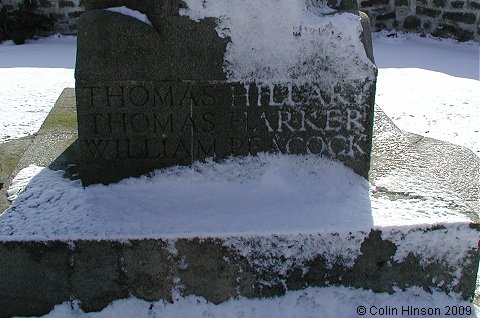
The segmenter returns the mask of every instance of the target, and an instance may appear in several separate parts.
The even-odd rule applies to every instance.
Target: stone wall
[[[377,31],[385,29],[390,30],[394,29],[417,32],[423,32],[442,37],[452,38],[462,41],[474,40],[480,42],[480,0],[357,0],[361,10],[367,13],[370,18],[373,31]],[[84,9],[83,0],[39,0],[42,10],[55,16],[57,20],[55,32],[66,34],[76,34],[78,18]],[[15,4],[22,0],[3,0],[2,4]]]
[[[435,36],[452,38],[462,41],[475,40],[480,42],[480,0],[357,0],[361,10],[367,13],[370,18],[373,31],[386,29],[390,30],[393,29],[409,31],[430,33]]]
[[[48,14],[52,14],[56,18],[55,31],[56,33],[69,34],[77,34],[77,24],[78,18],[84,10],[83,4],[83,0],[38,0],[41,12]],[[14,5],[14,6],[23,0],[3,0],[0,2],[4,5]]]

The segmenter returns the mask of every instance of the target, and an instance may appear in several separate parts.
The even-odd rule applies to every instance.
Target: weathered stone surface
[[[71,294],[82,303],[82,308],[86,311],[94,311],[105,307],[115,299],[119,299],[128,297],[128,291],[126,273],[121,256],[121,252],[124,247],[122,243],[105,241],[101,242],[91,241],[79,241],[75,243],[74,252],[71,257],[72,271],[70,278],[70,284]]]
[[[470,7],[476,9],[480,9],[480,3],[478,2],[473,1],[469,1],[468,3]]]
[[[471,31],[465,30],[455,25],[442,23],[437,28],[432,34],[432,35],[445,38],[454,38],[461,42],[468,41],[472,39],[473,39],[473,32]]]
[[[467,24],[471,24],[475,23],[476,20],[476,16],[472,13],[451,12],[450,12],[444,12],[442,18],[457,22],[462,22]]]
[[[39,2],[41,7],[48,8],[55,7],[55,3],[48,0],[40,0]]]
[[[363,31],[361,35],[361,39],[363,43],[365,50],[366,54],[370,61],[375,62],[373,51],[372,34],[371,36],[370,25],[370,20],[368,16],[365,12],[360,11],[359,14],[361,21]]]
[[[415,16],[409,16],[404,20],[403,25],[403,27],[406,29],[413,30],[419,27],[421,22],[419,18]]]
[[[395,0],[395,6],[407,6],[409,5],[408,0]]]
[[[104,182],[110,182],[126,176],[138,175],[137,164],[141,158],[144,173],[159,167],[180,164],[189,164],[194,160],[201,160],[207,157],[225,158],[231,155],[246,155],[264,151],[290,153],[312,153],[339,158],[365,176],[369,168],[360,161],[368,161],[369,138],[361,134],[371,121],[354,106],[341,110],[333,105],[319,109],[312,108],[312,104],[319,101],[314,99],[302,105],[300,101],[307,101],[317,90],[315,84],[301,87],[285,86],[228,85],[209,82],[197,82],[193,84],[186,82],[117,82],[95,87],[77,85],[77,90],[87,92],[82,99],[76,100],[94,110],[94,113],[79,109],[79,134],[85,136],[85,131],[90,131],[90,137],[80,141],[84,146],[82,155],[90,157],[91,161],[83,161],[97,171],[89,171]],[[286,97],[300,102],[295,109],[279,106],[272,108],[271,103],[281,103]],[[119,174],[109,178],[109,167],[114,163]],[[123,110],[120,114],[109,112],[109,103]],[[358,161],[342,154],[353,152]],[[331,97],[325,94],[323,100],[331,101]],[[349,132],[357,130],[357,137]]]
[[[70,7],[74,7],[75,5],[73,1],[61,0],[58,3],[60,8]]]
[[[420,235],[425,239],[414,241],[425,245],[426,251],[433,238],[441,240],[443,248],[453,242],[452,249],[458,248],[458,237],[453,226],[446,231],[442,224],[427,228],[423,224],[401,236],[405,239],[389,239],[389,229],[375,229],[365,232],[351,232],[352,237],[361,237],[360,252],[350,263],[339,257],[333,263],[330,255],[320,251],[310,258],[294,262],[283,254],[285,247],[300,248],[314,244],[319,247],[328,246],[327,242],[338,243],[338,233],[316,233],[285,237],[278,235],[237,238],[235,244],[222,237],[108,241],[95,239],[70,242],[41,242],[0,241],[0,318],[15,315],[42,315],[53,309],[54,305],[73,299],[82,300],[81,309],[99,311],[111,300],[131,295],[150,301],[158,299],[171,300],[171,290],[175,289],[183,295],[199,295],[217,304],[233,296],[258,297],[281,295],[287,291],[313,286],[350,286],[371,289],[378,292],[393,292],[395,287],[403,289],[418,285],[426,290],[455,291],[467,299],[473,296],[479,256],[476,247],[463,255],[460,266],[451,268],[448,254],[433,260],[418,253],[415,247],[403,260],[395,260],[396,250],[408,248],[409,235]],[[473,153],[459,146],[403,132],[396,127],[378,108],[375,114],[375,141],[372,156],[371,182],[375,185],[378,180],[392,179],[392,183],[375,191],[374,196],[387,196],[392,200],[416,201],[426,199],[390,189],[399,187],[392,176],[401,171],[426,187],[437,187],[439,192],[454,191],[464,201],[450,201],[452,209],[459,205],[469,207],[471,223],[460,224],[457,229],[463,231],[471,227],[474,236],[478,237],[478,215],[474,212],[480,210],[480,161]],[[34,140],[27,156],[35,163],[49,166],[63,169],[76,164],[76,157],[65,153],[56,160],[52,155],[66,148],[58,138],[77,146],[69,136],[76,133],[75,120],[70,114],[75,104],[73,90],[68,89],[63,94],[38,134],[48,139]],[[42,143],[52,139],[50,153],[45,153]],[[246,255],[239,253],[238,247],[252,250]],[[348,237],[340,240],[347,247],[351,242]],[[62,138],[52,132],[63,132]],[[283,272],[271,264],[283,267]]]
[[[389,4],[389,0],[368,0],[366,1],[362,1],[361,3],[361,7],[371,7],[379,5],[387,5]]]
[[[451,268],[443,261],[434,261],[424,258],[413,251],[402,260],[395,260],[396,251],[404,245],[384,239],[382,231],[374,229],[368,233],[350,233],[351,237],[338,240],[338,233],[316,233],[305,235],[232,237],[222,238],[157,240],[131,240],[127,242],[102,241],[75,241],[68,244],[56,241],[48,243],[38,242],[21,243],[15,242],[0,242],[0,263],[12,266],[1,266],[8,283],[0,285],[1,318],[17,315],[39,315],[47,313],[57,304],[70,300],[79,300],[83,311],[100,311],[114,300],[125,298],[131,295],[150,301],[162,300],[171,301],[171,294],[173,290],[185,297],[191,295],[200,296],[216,304],[241,296],[252,298],[281,296],[288,290],[296,290],[308,287],[343,286],[370,289],[376,292],[394,292],[395,288],[405,289],[416,285],[428,291],[458,292],[466,299],[472,298],[475,287],[475,274],[478,268],[478,250],[472,250],[463,260],[460,277],[456,274],[458,268]],[[307,259],[285,260],[285,243],[293,250],[312,245],[335,244],[351,244],[357,235],[364,236],[360,248],[360,253],[351,264],[339,256],[332,264],[331,255],[320,252]],[[410,231],[404,238],[426,231],[432,233],[432,238],[442,232],[446,240],[456,239],[441,227],[431,228],[422,227]],[[251,251],[246,254],[236,249],[240,246]],[[267,251],[261,247],[266,244],[271,247]]]
[[[392,11],[393,12],[388,12],[381,14],[377,15],[377,18],[376,16],[377,21],[382,21],[391,19],[395,19],[396,17],[396,12]]]
[[[463,8],[463,7],[465,3],[464,1],[452,1],[451,3],[451,7],[454,8]]]
[[[229,38],[219,36],[215,30],[216,22],[211,17],[197,22],[185,16],[165,15],[164,10],[149,2],[144,2],[146,12],[156,12],[150,16],[154,27],[117,13],[94,10],[88,11],[80,17],[76,71],[76,83],[82,180],[84,184],[115,182],[123,178],[147,173],[155,169],[179,164],[184,165],[210,157],[221,160],[229,156],[254,155],[259,152],[274,152],[300,154],[312,153],[340,160],[364,177],[368,176],[371,141],[374,92],[375,84],[373,79],[345,80],[329,85],[322,82],[296,83],[294,78],[275,83],[262,82],[260,78],[245,82],[227,80],[224,57]],[[97,8],[107,4],[100,2],[91,5]],[[109,37],[103,34],[109,28]],[[365,47],[372,45],[364,40]],[[138,8],[139,2],[131,5]],[[371,64],[371,75],[375,72]],[[371,52],[367,55],[373,60]]]
[[[424,7],[417,7],[416,10],[416,14],[423,15],[431,17],[436,17],[440,15],[441,13],[441,11],[439,10],[431,9]]]
[[[133,241],[128,245],[124,245],[121,254],[121,268],[124,274],[124,281],[131,295],[149,301],[161,299],[171,301],[175,271],[175,267],[178,259],[168,251],[171,246],[160,240],[140,240]]]
[[[72,19],[80,17],[81,15],[84,11],[75,11],[73,12],[69,12],[68,14],[69,18],[73,18]]]
[[[441,8],[445,7],[446,3],[446,0],[433,0],[432,2],[434,6],[439,7],[443,7]]]
[[[69,285],[69,277],[71,270],[67,243],[63,242],[50,242],[46,244],[35,242],[1,242],[0,247],[0,317],[5,318],[13,316],[37,316],[46,314],[57,304],[69,299],[71,292]]]

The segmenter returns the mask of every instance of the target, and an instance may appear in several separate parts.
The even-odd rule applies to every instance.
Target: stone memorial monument
[[[32,164],[46,168],[33,177],[14,203],[4,213],[0,202],[0,317],[45,315],[57,305],[78,303],[83,311],[101,311],[114,300],[134,297],[148,301],[174,301],[176,297],[198,296],[215,305],[238,297],[259,298],[278,296],[301,289],[341,286],[391,293],[409,289],[441,292],[467,299],[474,297],[479,255],[480,159],[473,153],[460,147],[399,130],[377,106],[373,128],[376,69],[373,60],[368,19],[356,9],[356,1],[339,0],[89,0],[79,22],[75,89],[65,89],[37,134],[10,144],[0,144],[0,162],[6,162],[5,185],[14,183],[13,177]],[[163,171],[146,180],[132,180],[108,187],[99,185],[85,188],[77,181],[79,171],[84,185],[113,182],[174,165],[189,165],[195,161],[254,155],[261,152],[298,155],[302,157],[267,155],[203,164]],[[317,156],[330,158],[345,164],[362,177],[337,164],[320,160]],[[190,176],[196,173],[201,182],[191,182]],[[251,174],[247,179],[238,178],[238,172]],[[292,164],[273,164],[278,159]]]
[[[116,182],[123,178],[144,174],[155,169],[176,165],[186,165],[209,157],[219,160],[232,156],[254,155],[260,151],[287,154],[314,154],[341,161],[360,175],[367,177],[370,163],[376,71],[373,61],[367,20],[357,13],[355,2],[341,2],[339,6],[314,0],[243,2],[225,0],[185,1],[158,0],[154,1],[89,1],[79,23],[77,60],[75,73],[79,139],[81,152],[81,176],[84,184]],[[147,23],[126,15],[101,9],[124,5],[148,15]]]

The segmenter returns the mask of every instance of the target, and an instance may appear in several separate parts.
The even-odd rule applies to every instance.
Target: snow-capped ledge
[[[34,244],[40,249],[48,251],[59,243],[66,250],[62,252],[81,264],[84,257],[95,259],[98,247],[105,250],[111,263],[119,258],[126,269],[125,275],[153,275],[159,269],[147,268],[135,269],[133,263],[140,261],[148,263],[158,258],[170,274],[162,273],[162,283],[169,291],[191,286],[194,293],[215,302],[221,302],[235,295],[278,295],[281,291],[307,286],[341,285],[368,288],[378,291],[391,292],[393,287],[421,286],[426,289],[460,293],[465,299],[473,292],[466,281],[471,281],[471,269],[477,265],[479,233],[471,220],[463,214],[461,203],[456,207],[433,191],[422,195],[390,193],[383,188],[371,189],[367,181],[339,163],[315,156],[261,154],[256,157],[231,158],[221,163],[212,162],[196,163],[189,167],[173,167],[153,172],[150,176],[126,179],[116,184],[82,187],[80,182],[63,178],[61,171],[29,169],[34,175],[9,209],[0,216],[0,241]],[[199,277],[204,275],[212,287],[197,289]],[[221,293],[212,293],[225,284],[232,287]],[[226,272],[232,272],[226,280],[213,278]],[[133,285],[133,295],[143,296]],[[26,177],[22,172],[20,183],[25,185]],[[170,292],[157,299],[169,299]],[[388,182],[378,179],[378,186]],[[217,267],[222,268],[221,273],[214,273]],[[318,269],[325,274],[317,276]]]
[[[132,17],[150,26],[152,26],[152,22],[148,19],[147,15],[140,12],[136,10],[131,9],[125,6],[120,6],[122,7],[114,7],[106,8],[105,10],[122,14],[128,16]]]

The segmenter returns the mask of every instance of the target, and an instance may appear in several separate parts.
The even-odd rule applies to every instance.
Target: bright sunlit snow
[[[136,10],[133,10],[128,8],[124,6],[120,7],[113,7],[106,9],[106,10],[123,14],[134,18],[149,25],[150,26],[152,26],[152,24],[146,15]]]
[[[11,196],[17,196],[13,204],[0,218],[0,240],[74,240],[89,237],[99,239],[157,238],[186,237],[231,236],[255,234],[294,234],[332,232],[369,231],[372,227],[387,228],[394,227],[407,233],[412,226],[424,225],[469,223],[469,219],[449,206],[449,201],[438,200],[443,194],[426,189],[421,191],[423,200],[391,200],[385,197],[371,196],[368,182],[341,164],[313,155],[308,156],[260,154],[254,157],[231,158],[221,163],[210,161],[203,163],[195,163],[190,167],[174,167],[155,171],[150,177],[132,178],[107,186],[99,184],[83,188],[80,182],[61,178],[62,172],[55,172],[48,169],[39,172],[38,168],[31,166],[23,170],[11,185]],[[33,176],[25,192],[18,195],[19,189],[25,188],[28,173]]]
[[[201,317],[216,318],[344,318],[369,317],[402,317],[402,315],[380,315],[379,313],[400,313],[404,310],[404,317],[422,317],[417,315],[406,315],[415,308],[436,310],[441,315],[425,315],[424,317],[475,317],[476,313],[474,306],[464,302],[456,300],[441,293],[430,294],[419,288],[411,288],[404,292],[398,292],[392,295],[363,290],[341,287],[329,287],[327,288],[309,288],[304,290],[287,292],[285,296],[265,299],[252,299],[242,298],[215,305],[200,297],[191,296],[184,298],[177,297],[172,304],[160,301],[152,303],[134,298],[115,301],[99,313],[83,313],[77,304],[66,303],[56,306],[52,312],[44,317],[49,318],[159,318],[169,317],[182,318],[197,318]],[[462,307],[463,315],[446,315],[448,307]],[[362,310],[366,310],[366,315],[358,315]]]
[[[403,129],[468,147],[480,156],[480,117],[479,44],[473,43],[460,44],[453,41],[422,38],[417,35],[385,33],[374,35],[374,52],[379,71],[377,90],[377,103]],[[179,298],[172,304],[157,302],[153,304],[132,298],[114,302],[102,312],[86,314],[69,302],[58,306],[47,317],[51,318],[64,317],[176,317],[357,317],[357,306],[364,305],[368,311],[373,306],[399,308],[410,305],[419,307],[440,308],[442,316],[446,315],[446,306],[455,304],[465,306],[470,304],[439,293],[429,294],[415,288],[390,295],[338,287],[289,292],[283,297],[260,300],[238,299],[217,306],[195,297]],[[26,45],[16,46],[9,42],[0,45],[0,143],[36,132],[63,88],[74,86],[75,37],[56,36],[36,41],[29,41]],[[25,195],[33,195],[33,201],[44,202],[48,198],[54,213],[38,214],[39,220],[38,227],[52,225],[58,236],[82,234],[69,231],[79,224],[77,219],[62,219],[54,199],[64,195],[70,198],[70,212],[84,204],[87,197],[98,203],[121,204],[115,200],[121,197],[126,185],[138,189],[145,202],[150,193],[140,190],[155,185],[161,189],[162,182],[179,182],[178,175],[198,183],[203,171],[172,169],[168,178],[131,179],[109,187],[98,185],[82,190],[78,182],[62,181],[57,172],[43,171],[34,178],[29,190],[18,196],[17,205],[26,204]],[[274,187],[278,193],[270,191],[272,201],[281,200],[281,195],[295,184],[312,196],[317,194],[311,183],[298,182],[285,167],[291,164],[285,159],[279,162],[267,158],[269,165],[263,167],[263,173],[251,178],[257,178],[257,187],[265,186]],[[28,177],[39,171],[36,167],[32,167],[18,177],[11,192],[13,200],[25,187]],[[368,185],[344,175],[348,183],[359,191],[353,192],[352,202],[368,193]],[[390,218],[378,213],[379,218],[370,220],[369,224],[358,223],[359,228],[369,225],[388,225]],[[340,179],[321,185],[330,192],[333,205]],[[179,202],[172,196],[173,201],[165,200],[163,204],[188,210],[188,202]],[[136,229],[126,226],[122,228],[113,228],[105,234],[125,234]],[[222,190],[230,181],[215,179],[208,186]],[[51,179],[59,188],[38,190],[46,179]],[[462,219],[460,215],[448,214],[449,209],[444,207],[445,216],[454,224]],[[245,178],[245,183],[236,183],[234,191],[248,191],[249,178]],[[405,211],[400,217],[411,216],[416,223],[421,215]],[[373,201],[371,215],[375,217],[375,204],[384,208],[386,203]],[[225,232],[238,231],[239,227],[231,229],[225,220]],[[111,218],[128,220],[128,215],[112,215]],[[5,239],[8,220],[4,220],[2,233]],[[202,166],[211,172],[223,166]],[[109,224],[108,215],[100,213],[97,217],[105,217],[104,224]],[[131,226],[150,226],[140,220]],[[17,220],[10,225],[22,228],[22,223]],[[401,206],[391,206],[391,211],[401,211]],[[256,223],[252,221],[250,225],[260,227],[268,223]],[[299,219],[297,227],[309,224]],[[428,202],[417,210],[428,210]],[[316,202],[302,202],[306,208]],[[15,211],[10,210],[9,215],[16,219]],[[282,167],[284,175],[274,172]],[[27,236],[29,231],[14,233]],[[194,234],[195,228],[190,228],[190,234]],[[203,211],[208,218],[209,209]],[[221,204],[214,207],[221,209]],[[443,207],[436,207],[439,212]]]
[[[480,45],[476,43],[459,44],[451,40],[441,40],[429,38],[421,38],[417,35],[407,34],[401,34],[396,37],[387,37],[388,31],[380,34],[374,34],[374,52],[379,71],[377,86],[376,102],[396,124],[400,129],[416,133],[425,136],[461,145],[470,149],[479,157],[480,155]]]
[[[76,48],[76,37],[52,36],[53,37],[39,39],[38,41],[28,40],[26,45],[14,45],[12,41],[8,41],[0,45],[0,143],[32,134],[38,130],[61,92],[66,87],[74,87],[74,71]]]
[[[218,24],[216,30],[220,37],[229,37],[232,41],[227,45],[224,57],[224,71],[228,81],[274,83],[289,82],[299,84],[307,82],[314,82],[327,92],[333,90],[334,84],[341,81],[362,80],[374,77],[374,68],[358,38],[362,31],[360,16],[349,13],[326,15],[331,12],[330,8],[316,4],[314,9],[310,7],[308,1],[276,0],[277,1],[237,0],[186,0],[186,9],[181,9],[179,13],[196,21],[206,18],[215,18]],[[302,36],[292,34],[292,25],[297,32]],[[258,15],[263,12],[269,12],[268,15]]]

